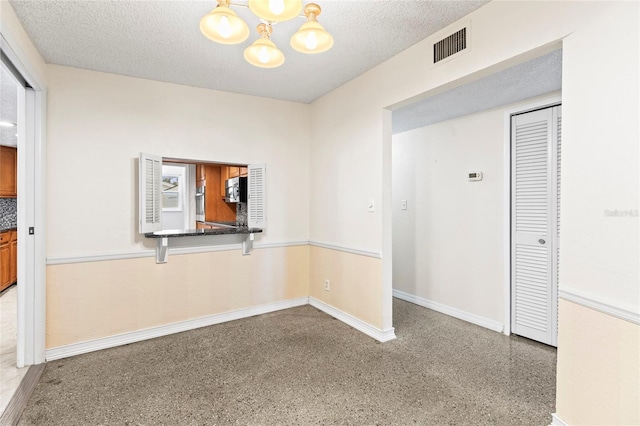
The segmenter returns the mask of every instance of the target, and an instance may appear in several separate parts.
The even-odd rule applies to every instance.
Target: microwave
[[[247,202],[247,177],[234,177],[225,181],[225,202],[230,203]]]

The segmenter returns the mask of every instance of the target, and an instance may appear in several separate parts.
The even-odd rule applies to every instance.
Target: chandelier
[[[302,0],[248,0],[248,7],[262,22],[256,27],[260,37],[244,51],[244,57],[252,65],[264,68],[274,68],[283,64],[285,59],[284,55],[271,40],[274,24],[301,16]],[[218,6],[200,20],[200,30],[206,37],[215,42],[228,45],[242,43],[248,38],[250,32],[246,23],[231,9],[229,0],[217,0]],[[292,48],[302,53],[313,54],[324,52],[333,47],[333,37],[317,22],[317,17],[321,12],[320,6],[314,3],[305,5],[304,14],[307,20],[291,38],[290,43]]]

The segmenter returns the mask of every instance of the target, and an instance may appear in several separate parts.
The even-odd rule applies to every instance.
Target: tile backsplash
[[[0,230],[4,230],[16,227],[17,219],[17,198],[0,198]]]
[[[248,223],[247,220],[247,204],[245,203],[240,202],[236,204],[237,221],[236,222],[238,226],[241,226],[246,227]]]

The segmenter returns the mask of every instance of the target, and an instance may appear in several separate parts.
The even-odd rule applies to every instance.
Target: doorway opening
[[[8,225],[15,228],[15,284],[9,290],[15,291],[15,354],[11,353],[8,358],[15,369],[29,368],[23,378],[15,378],[14,382],[26,392],[14,393],[13,387],[3,387],[3,391],[9,393],[8,408],[4,410],[1,422],[7,419],[5,415],[14,413],[11,409],[29,390],[24,387],[27,382],[32,389],[43,367],[31,367],[45,362],[45,226],[45,173],[44,116],[45,97],[43,80],[22,50],[14,50],[8,40],[14,40],[8,30],[0,36],[0,58],[3,82],[12,85],[15,96],[2,96],[1,103],[14,112],[15,120],[11,126],[13,133],[16,158],[14,170],[15,176],[15,222]]]
[[[392,215],[393,296],[464,320],[507,335],[511,334],[510,211],[510,122],[512,113],[529,109],[532,102],[548,106],[551,97],[559,104],[562,79],[562,51],[558,45],[555,50],[542,52],[532,60],[530,54],[521,62],[489,75],[394,110],[392,114]]]
[[[18,132],[19,112],[19,107],[24,107],[25,89],[5,64],[0,63],[0,269],[0,377],[2,377],[2,386],[0,390],[0,414],[4,411],[26,373],[27,368],[18,368],[18,285],[18,266],[17,251],[18,241],[17,234],[18,200],[17,184]]]

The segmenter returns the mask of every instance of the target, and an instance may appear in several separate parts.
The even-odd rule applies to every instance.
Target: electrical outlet
[[[403,210],[407,210],[407,200],[401,200],[401,209]]]
[[[326,291],[330,291],[330,281],[327,279],[325,279],[324,284],[324,290]]]

